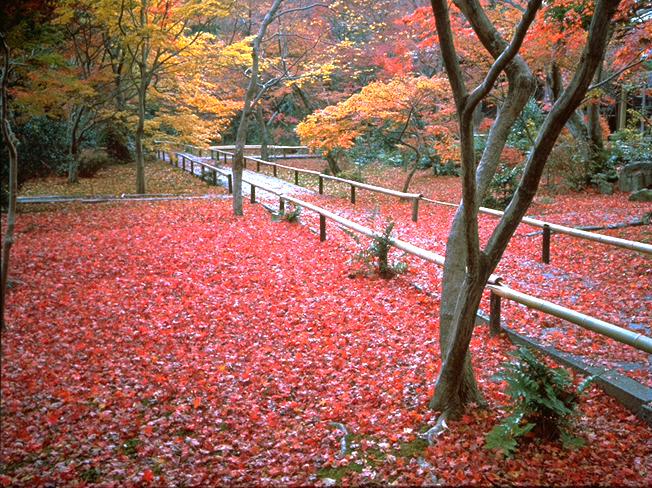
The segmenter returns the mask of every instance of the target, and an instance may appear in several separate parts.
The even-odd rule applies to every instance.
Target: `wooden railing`
[[[486,285],[491,294],[490,305],[490,327],[497,328],[500,321],[500,299],[505,298],[528,307],[565,320],[592,331],[609,337],[621,343],[629,345],[639,350],[652,354],[652,338],[632,331],[559,305],[512,289],[503,284],[500,276],[492,275]],[[320,241],[326,240],[326,221],[330,220],[345,228],[369,237],[382,237],[382,234],[313,204],[298,199],[243,177],[243,181],[251,185],[250,201],[256,204],[256,188],[272,194],[279,198],[279,209],[284,209],[287,201],[319,214],[320,222]],[[405,241],[395,238],[389,238],[392,246],[416,257],[440,266],[444,266],[444,257],[431,251],[425,250]],[[178,154],[196,164],[201,164],[213,170],[219,169],[206,164],[187,155]],[[159,155],[165,157],[165,153],[159,150]],[[194,173],[192,166],[190,170]]]
[[[647,254],[652,254],[652,244],[624,239],[550,223],[529,217],[525,217],[520,221],[525,224],[543,229],[541,261],[547,264],[550,262],[550,253],[551,235],[555,233],[567,235],[587,240]],[[480,207],[478,212],[498,217],[502,217],[505,212],[498,210],[484,207]],[[459,207],[459,204],[435,200],[423,197],[422,200],[429,203],[453,207]]]
[[[419,202],[422,197],[422,194],[402,192],[386,188],[346,179],[330,175],[326,175],[316,171],[297,168],[263,160],[259,158],[244,155],[245,169],[248,162],[254,163],[257,172],[261,172],[261,166],[267,166],[272,167],[273,176],[278,177],[278,169],[283,169],[294,172],[294,184],[299,185],[299,174],[306,174],[317,178],[318,182],[318,190],[319,194],[324,194],[324,180],[339,182],[349,185],[350,189],[350,202],[356,204],[356,189],[361,189],[394,197],[404,200],[410,200],[412,203],[412,208],[411,217],[414,222],[418,221]],[[226,165],[228,158],[233,158],[233,153],[222,150],[211,148],[211,152],[214,160],[219,161],[221,155]]]
[[[227,182],[228,193],[232,195],[233,189],[232,176],[230,172],[224,170],[188,155],[188,154],[176,152],[176,153],[172,153],[161,149],[162,150],[157,150],[157,158],[161,160],[169,162],[177,167],[181,168],[185,171],[195,174],[194,170],[195,166],[202,168],[200,178],[206,182],[206,173],[211,175],[213,185],[217,185],[217,176],[218,174],[226,178]],[[172,159],[172,154],[176,155],[176,161]]]
[[[294,172],[294,183],[298,185],[299,181],[298,174],[305,174],[313,176],[318,179],[320,195],[324,192],[324,180],[338,181],[350,185],[351,189],[350,199],[353,204],[356,200],[355,187],[412,201],[412,221],[418,221],[419,202],[423,201],[428,203],[452,207],[459,207],[459,204],[431,199],[415,193],[405,193],[385,188],[344,179],[329,175],[322,174],[316,171],[297,168],[267,161],[249,156],[245,156],[245,168],[247,160],[256,164],[256,171],[260,172],[261,165],[272,166],[274,176],[278,176],[278,169],[284,169]],[[541,261],[549,265],[551,258],[551,239],[553,234],[561,234],[646,254],[652,256],[652,244],[615,237],[547,222],[529,217],[523,217],[522,223],[542,229],[542,242]],[[220,154],[226,165],[227,159],[232,157],[233,153],[211,147],[210,152],[211,158],[219,162]],[[498,210],[484,207],[480,207],[478,212],[500,218],[505,212]],[[260,146],[250,146],[255,148]]]

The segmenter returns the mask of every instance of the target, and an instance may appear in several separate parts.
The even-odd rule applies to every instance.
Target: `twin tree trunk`
[[[483,402],[472,371],[469,347],[483,290],[535,195],[548,157],[563,128],[581,104],[603,56],[609,37],[609,25],[620,0],[597,0],[586,44],[579,64],[569,85],[560,95],[545,120],[526,161],[523,175],[514,196],[483,250],[479,247],[478,212],[480,203],[494,174],[511,128],[533,92],[536,83],[528,66],[518,54],[523,40],[541,4],[541,0],[530,0],[510,43],[506,42],[488,18],[477,0],[453,0],[495,61],[482,83],[470,93],[467,89],[454,45],[447,0],[431,0],[443,59],[458,110],[463,184],[463,199],[454,219],[447,243],[440,316],[440,344],[443,362],[430,406],[445,416],[458,416],[470,402]],[[480,161],[476,163],[473,145],[473,113],[492,88],[503,69],[508,77],[508,94],[499,109],[498,115],[489,133],[486,146]]]
[[[0,32],[0,45],[2,49],[3,63],[0,80],[0,121],[2,137],[9,154],[8,206],[7,211],[7,224],[2,243],[2,256],[0,274],[0,328],[5,329],[5,309],[11,248],[14,241],[14,233],[16,212],[18,157],[15,137],[12,131],[9,119],[8,96],[8,82],[10,67],[10,52],[5,40],[4,35]]]

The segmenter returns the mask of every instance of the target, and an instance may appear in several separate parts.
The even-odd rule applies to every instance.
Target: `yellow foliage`
[[[434,146],[443,159],[457,159],[455,124],[451,123],[454,113],[448,80],[443,76],[429,78],[423,77],[397,77],[387,82],[374,82],[366,86],[359,92],[339,103],[318,111],[308,116],[297,126],[296,131],[302,142],[312,149],[326,152],[336,149],[347,149],[353,147],[355,139],[370,128],[381,128],[388,132],[387,137],[405,142],[428,143]]]

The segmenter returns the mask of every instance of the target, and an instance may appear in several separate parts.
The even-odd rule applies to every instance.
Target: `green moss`
[[[417,438],[412,441],[400,443],[398,451],[396,453],[397,456],[409,459],[418,457],[428,446],[428,444],[426,440],[419,438]]]
[[[136,438],[132,438],[127,440],[122,444],[121,449],[125,455],[131,458],[135,458],[137,455],[137,450],[140,443],[140,440]]]
[[[358,464],[353,462],[345,466],[320,468],[317,473],[317,477],[321,479],[327,478],[334,479],[339,484],[343,478],[352,473],[358,473],[362,472],[363,468],[363,464]]]

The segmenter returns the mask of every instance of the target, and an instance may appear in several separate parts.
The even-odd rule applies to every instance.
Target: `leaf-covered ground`
[[[541,229],[522,224],[509,246],[497,270],[508,286],[648,336],[652,336],[652,259],[640,253],[563,235],[552,235],[551,264],[541,264]],[[410,203],[358,189],[356,206],[348,202],[349,187],[340,183],[325,182],[325,196],[316,195],[309,201],[375,229],[382,229],[390,218],[396,222],[394,232],[398,237],[443,255],[448,232],[455,208],[421,202],[418,224],[410,221]],[[652,358],[647,354],[566,322],[503,300],[503,316],[508,326],[567,352],[581,356],[587,361],[613,368],[647,385],[652,387]],[[650,203],[628,202],[628,194],[600,195],[592,192],[561,194],[549,194],[544,190],[527,214],[554,223],[570,226],[603,225],[627,222],[640,217],[652,210]],[[459,202],[461,193],[460,179],[455,177],[433,177],[428,170],[416,174],[411,189],[433,199],[450,202]],[[401,258],[410,264],[412,280],[435,295],[439,293],[438,282],[433,282],[432,277],[441,275],[441,269],[434,265],[427,266],[420,260],[394,253],[397,259]],[[399,169],[385,169],[381,175],[374,165],[363,173],[368,182],[400,190],[405,173]],[[644,242],[652,243],[652,225],[597,231],[607,235]],[[486,241],[498,221],[495,217],[480,214],[480,236]],[[324,162],[314,160],[291,164],[312,169],[323,169]],[[317,228],[316,215],[305,213],[304,220]],[[307,177],[305,184],[316,189],[316,178]],[[351,241],[347,236],[329,233],[333,238]],[[488,298],[481,307],[488,311]]]
[[[116,164],[104,167],[93,178],[81,178],[77,184],[68,184],[65,176],[58,177],[54,176],[46,178],[29,180],[22,185],[19,191],[20,196],[48,195],[79,196],[135,194],[136,171],[135,164],[130,164]],[[147,181],[147,193],[152,194],[191,194],[224,193],[223,189],[207,184],[196,178],[190,178],[182,172],[163,162],[150,160],[146,162],[145,169]]]
[[[350,238],[329,226],[329,241],[321,244],[310,227],[272,221],[264,208],[247,205],[244,219],[230,216],[230,201],[173,202],[107,204],[83,207],[74,212],[45,212],[20,216],[13,260],[16,283],[9,296],[9,330],[2,333],[2,484],[27,486],[83,483],[175,485],[274,483],[322,483],[324,478],[346,482],[552,484],[649,484],[652,480],[652,437],[649,428],[593,386],[582,404],[578,431],[587,441],[586,447],[570,452],[552,443],[526,445],[513,461],[483,449],[483,436],[502,415],[507,400],[491,377],[512,347],[504,337],[490,338],[485,327],[479,327],[472,344],[475,364],[490,410],[473,409],[428,447],[416,436],[436,421],[426,404],[439,366],[437,332],[438,300],[414,288],[417,281],[434,291],[439,288],[438,274],[426,266],[390,281],[352,274],[356,266],[348,262],[356,252]],[[426,212],[416,226],[400,220],[400,233],[409,234],[441,224],[436,240],[425,233],[419,235],[440,249],[448,217]],[[342,435],[330,422],[347,426],[346,457],[339,459]],[[556,253],[560,265],[573,259]],[[406,211],[406,206],[383,208],[379,210]],[[514,263],[525,258],[517,251]]]

